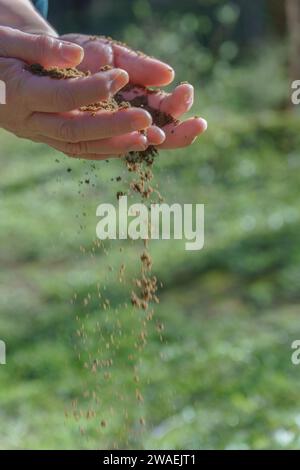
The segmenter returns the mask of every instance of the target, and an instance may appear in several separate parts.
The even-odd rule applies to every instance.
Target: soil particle
[[[75,68],[62,68],[54,67],[46,69],[39,64],[31,64],[33,65],[26,66],[25,69],[35,75],[43,77],[48,77],[59,80],[63,79],[78,78],[86,77],[91,75],[90,72],[82,72]]]
[[[117,194],[117,199],[119,200],[121,197],[126,195],[124,192],[120,191],[118,191]]]

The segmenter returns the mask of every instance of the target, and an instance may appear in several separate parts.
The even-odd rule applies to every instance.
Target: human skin
[[[130,151],[143,151],[151,144],[164,148],[177,148],[190,145],[200,133],[206,130],[206,121],[199,118],[189,119],[176,126],[170,125],[162,129],[153,126],[151,116],[145,110],[134,108],[112,112],[99,112],[94,116],[81,112],[80,107],[112,96],[129,82],[146,86],[165,86],[174,80],[174,72],[170,66],[159,61],[136,53],[128,48],[112,43],[104,39],[92,40],[84,35],[67,35],[59,38],[55,31],[35,10],[29,0],[0,0],[0,48],[0,77],[7,85],[7,104],[0,106],[0,126],[21,137],[46,144],[72,157],[92,159],[102,159],[112,156],[124,155]],[[177,118],[190,109],[193,103],[193,87],[188,84],[178,86],[171,94],[160,93],[150,97],[150,104]],[[45,77],[35,76],[24,70],[24,65],[30,63],[40,63],[44,66],[75,67],[93,72],[90,77],[58,81]],[[99,72],[101,66],[109,64],[114,68],[105,72]],[[140,133],[141,129],[146,129],[145,136]],[[131,97],[124,95],[125,100]]]

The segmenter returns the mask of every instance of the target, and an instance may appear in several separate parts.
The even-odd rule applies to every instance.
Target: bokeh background
[[[292,449],[300,447],[300,368],[291,363],[291,343],[300,337],[300,252],[299,243],[300,223],[299,200],[300,195],[299,110],[291,105],[290,84],[299,69],[297,9],[300,5],[299,0],[241,0],[229,1],[207,0],[93,0],[50,0],[50,19],[60,32],[80,32],[106,34],[169,62],[177,70],[176,83],[186,79],[196,86],[196,103],[192,113],[206,117],[210,130],[190,148],[160,154],[155,166],[156,179],[167,202],[190,202],[206,204],[206,246],[202,252],[186,252],[182,242],[156,242],[151,245],[155,273],[164,284],[153,320],[148,322],[145,344],[141,347],[140,334],[143,329],[143,314],[130,308],[131,279],[139,268],[140,244],[114,242],[99,246],[95,243],[96,207],[102,202],[116,201],[116,193],[128,178],[121,161],[90,163],[70,160],[46,147],[21,140],[1,131],[0,238],[0,338],[7,342],[7,366],[0,366],[0,447],[38,449],[150,448],[201,449]],[[118,282],[121,263],[126,263],[125,283]],[[286,8],[292,9],[287,21]],[[121,174],[122,183],[114,181]]]

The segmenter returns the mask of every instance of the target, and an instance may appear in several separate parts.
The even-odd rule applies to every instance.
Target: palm
[[[137,53],[119,44],[114,43],[104,38],[93,38],[83,35],[70,34],[63,36],[63,39],[79,44],[84,48],[85,54],[84,59],[79,68],[96,73],[103,65],[109,65],[127,70],[131,83],[145,87],[154,86],[160,87],[167,85],[173,81],[174,77],[174,72],[172,68],[166,64],[155,59]],[[170,94],[163,92],[152,94],[148,96],[149,103],[153,108],[158,109],[178,119],[184,114],[192,108],[194,91],[192,85],[188,84],[183,84],[175,88],[174,92]],[[166,136],[166,140],[158,147],[165,148],[178,148],[190,145],[200,134],[206,130],[206,121],[200,118],[190,118],[175,125],[170,124],[162,128]],[[160,142],[158,133],[154,125],[148,132],[148,138],[152,144],[156,145]],[[125,99],[130,99],[129,93],[123,93]],[[147,92],[139,90],[141,94]]]

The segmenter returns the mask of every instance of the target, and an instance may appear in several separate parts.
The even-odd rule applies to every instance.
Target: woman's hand
[[[62,39],[79,44],[84,50],[84,58],[79,67],[82,70],[89,70],[93,73],[97,72],[103,65],[110,65],[114,67],[119,67],[127,71],[131,83],[145,87],[154,86],[160,87],[170,84],[173,80],[175,75],[173,69],[168,65],[158,60],[134,51],[121,44],[105,38],[96,38],[84,35],[74,34],[62,35]],[[163,92],[148,95],[149,104],[154,108],[161,110],[177,119],[190,110],[193,104],[194,98],[194,90],[192,85],[188,84],[183,84],[174,89],[174,93],[168,94]],[[193,143],[196,138],[206,130],[207,124],[205,120],[197,117],[186,120],[176,125],[172,124],[164,127],[163,130],[166,136],[165,141],[157,147],[164,148],[175,148],[186,147]],[[125,100],[132,98],[131,94],[121,92]],[[139,95],[146,92],[138,90]]]
[[[135,108],[113,112],[98,112],[95,117],[79,111],[80,107],[111,97],[128,83],[129,78],[127,72],[118,68],[103,72],[96,73],[88,77],[64,80],[56,80],[46,77],[35,76],[25,69],[27,64],[40,63],[46,67],[54,66],[67,67],[77,66],[83,58],[83,51],[81,47],[48,36],[28,34],[8,27],[0,27],[0,79],[6,84],[6,104],[0,105],[0,126],[19,137],[45,143],[65,153],[78,157],[87,155],[91,158],[101,159],[108,154],[124,154],[130,151],[144,150],[150,143],[159,144],[164,140],[164,134],[158,129],[151,126],[151,116],[144,110]],[[141,135],[138,131],[148,128],[149,136]]]

